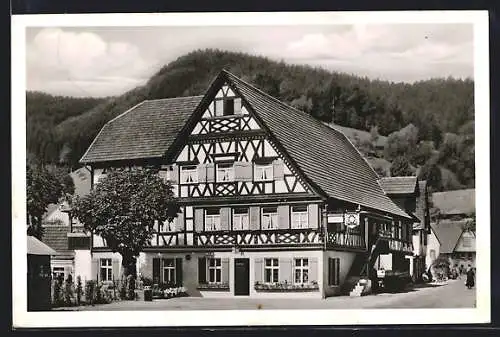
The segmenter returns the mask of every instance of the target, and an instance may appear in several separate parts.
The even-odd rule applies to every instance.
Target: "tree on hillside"
[[[40,165],[34,166],[26,165],[26,178],[27,222],[27,229],[28,235],[32,235],[40,239],[42,236],[42,219],[49,205],[52,204],[58,203],[63,195],[63,187],[57,176],[50,172],[44,167]]]
[[[156,171],[151,169],[134,169],[130,170],[114,170],[105,176],[91,193],[81,198],[76,196],[71,214],[84,224],[85,229],[103,238],[110,249],[122,255],[123,275],[126,279],[130,274],[135,280],[136,260],[139,254],[152,238],[155,222],[161,222],[170,221],[177,216],[180,210],[173,193],[171,184],[158,176]]]
[[[475,234],[476,232],[476,215],[477,214],[473,213],[468,215],[470,219],[464,224],[463,229],[465,231],[471,232]]]
[[[431,159],[420,169],[418,176],[420,180],[426,180],[428,188],[429,188],[429,192],[441,191],[443,189],[441,171],[435,160]]]
[[[411,176],[414,174],[413,170],[412,170],[409,162],[404,156],[400,156],[395,159],[391,165],[390,170],[391,175],[392,177],[401,176]]]
[[[418,130],[412,123],[402,129],[396,132],[392,133],[388,136],[384,151],[385,153],[385,158],[388,160],[392,160],[398,157],[405,157],[409,161],[412,159],[416,150],[418,138]]]

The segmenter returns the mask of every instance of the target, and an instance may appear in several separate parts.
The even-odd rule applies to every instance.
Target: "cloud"
[[[432,77],[473,77],[473,32],[471,24],[411,24],[371,25],[252,26],[128,27],[49,28],[40,30],[28,30],[27,51],[28,89],[71,95],[117,95],[143,83],[164,65],[195,49],[214,48],[263,56],[296,64],[305,64],[322,67],[330,70],[395,81],[411,81],[422,80]]]
[[[96,81],[101,83],[100,88],[107,88],[101,95],[116,94],[117,90],[129,89],[129,82],[137,83],[139,78],[144,78],[151,65],[143,59],[137,47],[130,43],[117,41],[113,42],[107,42],[95,33],[83,32],[70,32],[57,28],[48,28],[40,31],[34,38],[27,48],[28,86],[31,88],[40,86],[44,83],[53,83],[48,86],[53,88],[58,84],[65,83],[67,88],[71,91],[81,87],[81,83],[88,83],[83,91],[96,91],[88,85]],[[102,86],[102,83],[108,81],[113,82],[108,85]],[[118,75],[120,80],[115,80]]]

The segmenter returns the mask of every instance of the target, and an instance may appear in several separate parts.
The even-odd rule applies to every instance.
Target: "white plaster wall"
[[[429,268],[433,261],[431,254],[430,255],[431,250],[435,250],[435,258],[439,257],[440,251],[440,243],[433,231],[432,230],[428,237],[426,256],[426,270]]]
[[[198,286],[198,257],[209,257],[204,253],[189,253],[190,257],[189,262],[186,258],[187,253],[145,253],[145,261],[142,265],[141,273],[150,278],[152,277],[152,260],[154,257],[165,258],[183,258],[183,284],[187,289],[188,295],[196,297],[234,297],[234,258],[249,258],[249,279],[250,297],[261,298],[287,298],[291,297],[310,298],[322,298],[322,291],[274,293],[275,292],[257,292],[254,287],[255,281],[255,259],[260,258],[317,258],[317,275],[309,275],[309,279],[318,281],[319,290],[323,289],[323,279],[322,275],[323,257],[323,251],[317,251],[288,251],[266,252],[241,252],[237,253],[231,252],[214,252],[212,256],[216,258],[229,258],[229,291],[200,291],[195,288]]]
[[[91,273],[91,255],[90,250],[86,250],[75,250],[74,265],[74,271],[75,281],[77,276],[80,276],[84,285],[86,280],[92,280]]]
[[[379,255],[379,268],[383,268],[385,270],[392,270],[392,254],[390,253],[388,254],[383,254]]]
[[[332,296],[338,294],[340,291],[341,287],[346,280],[349,271],[356,256],[356,253],[352,252],[334,251],[326,251],[321,255],[323,255],[322,260],[323,271],[322,280],[324,297]],[[339,285],[331,287],[328,284],[328,258],[340,258]]]
[[[420,233],[421,232],[416,232],[419,234],[412,235],[413,250],[413,254],[416,255],[422,255],[422,244],[420,238],[421,238]]]

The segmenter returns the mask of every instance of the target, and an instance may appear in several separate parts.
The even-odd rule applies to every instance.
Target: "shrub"
[[[65,281],[63,290],[63,294],[64,304],[67,305],[71,305],[73,304],[74,294],[73,284],[72,275],[68,275],[67,279]]]
[[[125,300],[126,299],[127,291],[126,279],[122,279],[119,289],[119,296],[121,300]]]
[[[92,280],[90,280],[86,282],[85,287],[85,299],[87,304],[89,304],[93,305],[94,303],[95,296],[94,296],[96,284],[96,281]]]
[[[83,293],[81,277],[79,276],[77,276],[76,293],[76,300],[77,305],[80,305],[81,301],[81,298]]]
[[[60,306],[62,305],[64,301],[63,292],[63,277],[64,276],[60,275],[54,280],[53,285],[53,304],[56,306]]]

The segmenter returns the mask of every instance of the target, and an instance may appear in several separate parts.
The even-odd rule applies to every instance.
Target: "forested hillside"
[[[474,187],[474,115],[473,80],[433,79],[410,84],[374,80],[307,66],[292,65],[246,54],[214,50],[198,50],[181,57],[165,66],[144,85],[115,98],[101,99],[59,99],[61,103],[52,113],[43,99],[33,99],[37,94],[28,93],[28,128],[28,150],[37,157],[51,163],[61,162],[75,167],[78,161],[105,122],[145,99],[152,99],[203,94],[214,77],[224,68],[275,97],[300,109],[325,122],[371,132],[371,138],[352,139],[358,148],[375,162],[393,163],[390,171],[394,174],[418,174],[430,180],[434,190]],[[39,115],[46,116],[48,129],[44,132],[33,117]],[[381,149],[379,135],[387,136],[385,147]],[[388,170],[374,167],[380,175],[389,174]]]

